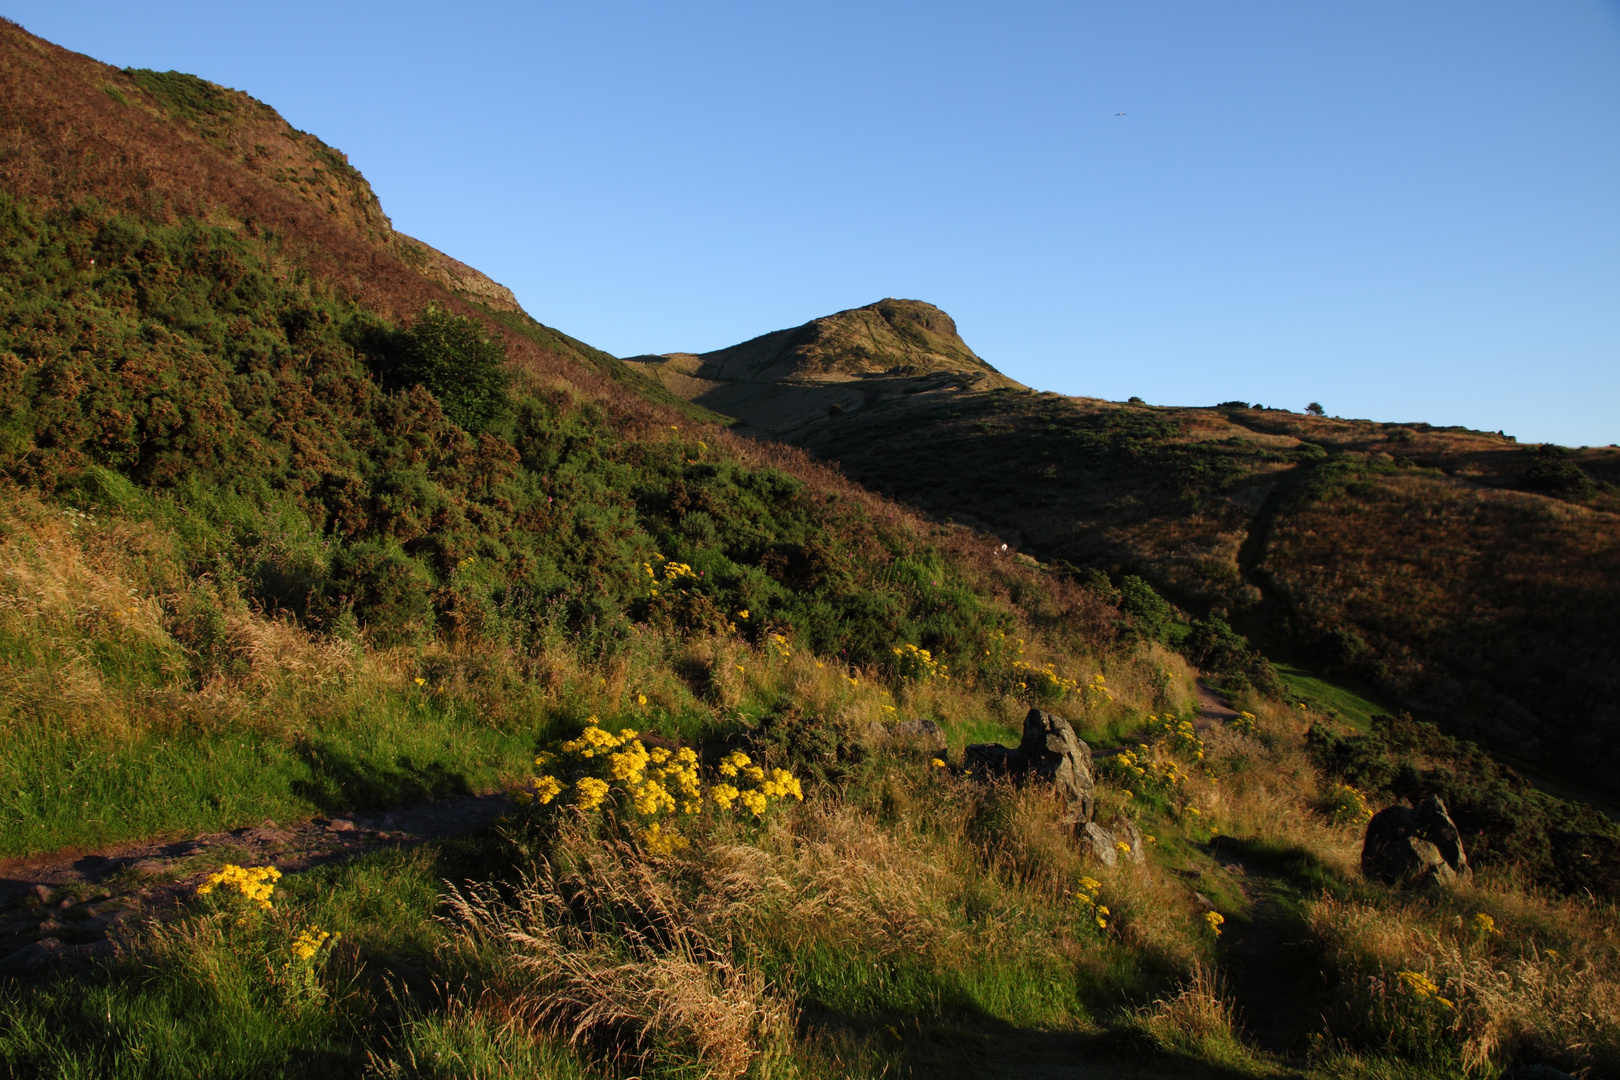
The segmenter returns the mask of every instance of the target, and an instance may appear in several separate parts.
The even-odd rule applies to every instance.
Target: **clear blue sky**
[[[1574,445],[1620,443],[1620,5],[1610,2],[1015,3],[152,3],[13,0],[4,12],[37,34],[116,65],[185,70],[251,93],[351,155],[398,226],[507,283],[535,317],[617,354],[710,349],[886,296],[925,298],[952,312],[970,346],[1010,375],[1043,389],[1165,404],[1205,404],[1236,398],[1298,409],[1316,399],[1337,415],[1466,425]]]

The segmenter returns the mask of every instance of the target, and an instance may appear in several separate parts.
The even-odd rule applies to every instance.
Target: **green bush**
[[[1127,574],[1122,580],[1119,587],[1119,607],[1122,613],[1130,617],[1135,631],[1144,637],[1164,641],[1174,618],[1174,609],[1143,578]]]
[[[418,384],[432,393],[452,421],[472,433],[487,431],[506,418],[511,408],[507,390],[510,383],[505,346],[501,340],[490,336],[483,324],[430,306],[398,338],[398,356],[388,374],[389,382],[402,389]]]

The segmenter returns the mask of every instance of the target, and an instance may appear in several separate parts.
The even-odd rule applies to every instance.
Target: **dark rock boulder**
[[[968,774],[980,779],[987,779],[1022,774],[1022,759],[1017,749],[998,744],[970,744],[965,748],[963,766]]]
[[[1502,1074],[1500,1080],[1574,1080],[1573,1076],[1555,1068],[1542,1064],[1533,1064],[1512,1069]]]
[[[1375,815],[1367,826],[1362,855],[1363,875],[1369,879],[1400,886],[1446,884],[1471,873],[1458,831],[1438,796],[1432,796],[1415,807],[1391,806]]]
[[[964,767],[970,774],[986,778],[1008,776],[1052,783],[1060,806],[1060,824],[1075,827],[1091,821],[1095,802],[1095,775],[1090,747],[1077,736],[1067,719],[1032,708],[1025,719],[1023,736],[1017,749],[997,744],[972,744],[965,749]]]
[[[1023,736],[1018,749],[1028,771],[1037,778],[1053,782],[1062,808],[1060,822],[1066,825],[1076,825],[1092,820],[1095,801],[1095,776],[1091,751],[1088,745],[1076,735],[1068,721],[1061,717],[1032,708],[1025,719]]]

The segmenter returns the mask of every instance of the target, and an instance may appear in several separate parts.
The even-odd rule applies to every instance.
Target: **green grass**
[[[69,847],[94,847],[154,838],[197,835],[269,818],[285,821],[356,808],[379,807],[488,790],[523,773],[545,726],[491,727],[470,704],[388,692],[371,695],[357,692],[336,704],[328,718],[307,718],[297,738],[232,727],[216,732],[148,733],[124,739],[89,731],[76,733],[26,724],[11,725],[0,747],[0,856],[17,857]]]
[[[1350,725],[1360,732],[1371,732],[1373,716],[1391,714],[1394,710],[1376,704],[1350,690],[1317,677],[1296,666],[1277,662],[1275,667],[1287,691],[1296,699]]]

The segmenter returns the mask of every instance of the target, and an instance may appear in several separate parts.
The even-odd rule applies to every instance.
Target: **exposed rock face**
[[[1400,886],[1447,884],[1471,873],[1458,831],[1438,796],[1431,796],[1416,807],[1392,806],[1376,814],[1367,826],[1362,855],[1362,870],[1367,879]]]
[[[1017,749],[995,744],[976,744],[966,747],[964,764],[971,774],[988,777],[1007,775],[1052,782],[1060,807],[1060,824],[1075,827],[1091,821],[1094,810],[1095,778],[1090,747],[1075,734],[1067,719],[1032,708],[1025,720],[1023,737]]]

